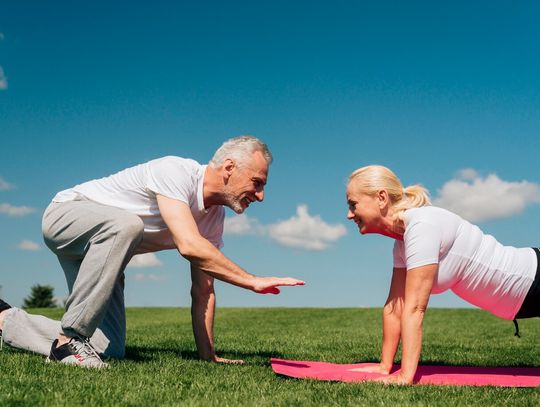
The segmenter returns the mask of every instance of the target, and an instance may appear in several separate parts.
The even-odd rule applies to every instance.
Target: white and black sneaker
[[[47,362],[55,361],[56,362],[90,368],[106,368],[110,367],[107,363],[103,362],[99,355],[91,345],[88,340],[76,337],[72,337],[69,342],[58,347],[57,348],[58,338],[53,342],[50,353],[47,359]]]

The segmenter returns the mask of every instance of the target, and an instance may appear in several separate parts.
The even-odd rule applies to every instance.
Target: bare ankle
[[[61,346],[67,343],[71,340],[71,337],[66,336],[61,334],[58,337],[57,347]]]

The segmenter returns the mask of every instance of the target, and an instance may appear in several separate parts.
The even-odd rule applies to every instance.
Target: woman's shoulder
[[[449,222],[459,222],[463,221],[463,219],[449,210],[439,207],[430,205],[416,208],[412,208],[405,211],[405,215],[406,223],[408,224],[421,222],[425,222],[433,224],[437,224]]]

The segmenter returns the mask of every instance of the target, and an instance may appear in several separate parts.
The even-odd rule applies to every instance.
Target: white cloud
[[[251,218],[244,214],[243,214],[225,218],[224,227],[224,234],[231,235],[241,235],[264,234],[266,229],[259,223],[257,219]]]
[[[466,168],[459,171],[458,170],[457,178],[464,180],[472,181],[478,178],[479,178],[479,176],[478,172],[474,169],[470,168]]]
[[[18,244],[17,248],[21,250],[30,251],[36,251],[41,250],[41,246],[38,244],[32,241],[28,240],[23,240]]]
[[[0,65],[0,90],[6,90],[8,87],[8,83],[7,78],[5,75],[3,68]]]
[[[142,254],[133,256],[131,260],[126,267],[137,268],[144,268],[157,267],[162,265],[162,263],[157,257],[154,253],[146,253]]]
[[[308,207],[305,205],[298,205],[296,215],[284,221],[269,225],[268,230],[270,237],[275,240],[280,244],[284,246],[309,250],[323,250],[328,248],[329,244],[336,241],[347,233],[344,225],[340,224],[331,225],[326,223],[318,216],[311,216],[308,212]]]
[[[23,206],[17,207],[6,203],[2,203],[1,205],[0,203],[0,213],[5,214],[12,217],[18,216],[22,216],[35,212],[36,210],[37,209],[25,206]]]
[[[151,273],[147,274],[141,273],[136,273],[135,275],[131,276],[130,275],[130,279],[135,281],[142,282],[150,281],[151,282],[158,282],[165,281],[167,278],[165,274],[159,274]]]
[[[1,177],[0,178],[0,190],[8,190],[14,188],[14,186],[15,185],[11,184]]]
[[[244,214],[225,218],[224,234],[229,235],[256,235],[263,236],[267,235],[272,239],[284,246],[309,250],[324,250],[328,248],[330,244],[337,240],[346,234],[346,229],[342,224],[331,225],[327,224],[318,216],[310,216],[307,205],[299,205],[297,208],[297,214],[287,220],[268,225],[262,225],[256,218],[251,218]]]
[[[439,196],[432,202],[438,206],[448,209],[460,215],[471,222],[478,222],[508,217],[521,213],[527,206],[540,203],[540,185],[535,183],[526,181],[512,182],[501,180],[496,174],[491,174],[485,177],[480,176],[475,170],[467,169],[459,172],[457,177],[445,183],[439,191]]]

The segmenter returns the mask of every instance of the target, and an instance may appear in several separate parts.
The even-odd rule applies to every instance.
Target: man
[[[31,315],[0,300],[0,328],[5,342],[12,346],[48,355],[46,360],[97,368],[106,367],[100,356],[123,358],[125,348],[124,269],[134,254],[176,248],[191,264],[192,290],[192,319],[194,336],[201,359],[218,362],[232,362],[217,356],[214,349],[213,326],[215,307],[214,278],[260,293],[279,293],[279,286],[304,285],[303,281],[291,278],[259,277],[249,274],[221,253],[224,212],[224,205],[241,214],[251,203],[264,200],[264,190],[272,157],[266,145],[254,137],[242,136],[227,141],[217,151],[208,165],[202,166],[193,160],[170,156],[154,160],[122,171],[113,175],[81,184],[57,194],[43,215],[43,231],[45,243],[57,256],[66,276],[69,292],[62,321],[54,321],[42,316]]]

